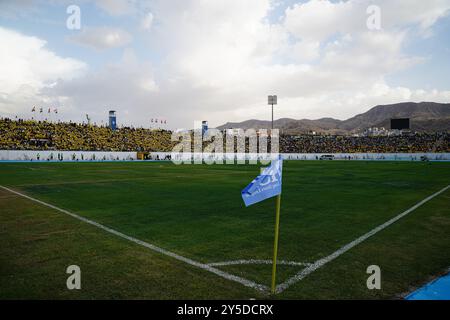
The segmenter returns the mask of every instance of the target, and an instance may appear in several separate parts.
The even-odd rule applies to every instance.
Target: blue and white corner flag
[[[262,173],[258,176],[245,188],[241,191],[242,197],[244,202],[247,207],[254,204],[264,200],[281,194],[282,182],[282,158],[280,154],[278,159],[272,161],[270,166],[264,169]]]

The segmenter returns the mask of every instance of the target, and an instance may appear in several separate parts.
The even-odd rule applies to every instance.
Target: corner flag
[[[282,160],[281,155],[277,159],[272,161],[270,166],[264,169],[264,171],[258,176],[245,188],[241,191],[242,198],[244,202],[247,207],[256,203],[260,202],[264,200],[281,194],[282,180]]]
[[[280,154],[278,159],[272,161],[270,166],[264,169],[262,173],[253,180],[247,187],[242,190],[241,194],[244,202],[247,207],[251,205],[269,198],[276,196],[276,214],[275,223],[274,246],[273,253],[272,274],[271,291],[274,295],[276,291],[276,269],[278,245],[280,212],[281,202],[282,172],[282,158]]]

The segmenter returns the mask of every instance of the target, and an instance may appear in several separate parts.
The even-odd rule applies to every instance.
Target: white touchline
[[[338,257],[357,245],[366,240],[370,237],[389,226],[410,213],[435,197],[446,191],[446,190],[450,188],[450,184],[444,188],[421,201],[412,207],[403,212],[381,225],[373,229],[367,233],[353,241],[342,247],[338,250],[328,256],[318,260],[308,267],[304,269],[283,283],[277,286],[276,291],[278,293],[280,293],[287,289],[288,287],[301,280],[311,273],[315,271]]]
[[[210,272],[228,280],[234,281],[266,293],[268,292],[269,287],[222,271],[212,266],[217,266],[231,264],[242,264],[251,262],[252,263],[266,263],[266,260],[241,260],[204,264],[179,255],[138,239],[129,236],[98,223],[37,199],[31,197],[16,191],[0,185],[0,188],[28,199],[35,202],[66,214],[72,217],[97,227],[105,231],[135,243],[188,264]],[[276,287],[276,292],[281,293],[290,286],[303,279],[308,275],[330,262],[354,247],[397,221],[418,208],[435,197],[449,189],[449,185],[421,201],[412,207],[353,241],[342,247],[330,255],[318,260],[312,264],[304,263],[302,265],[308,265],[306,268]],[[287,261],[281,261],[284,263],[298,265],[303,263]]]
[[[268,292],[269,288],[265,285],[259,284],[241,277],[236,276],[222,271],[207,264],[201,263],[166,250],[162,248],[127,235],[96,222],[50,204],[0,185],[0,188],[48,207],[61,212],[74,218],[99,228],[105,231],[132,242],[157,252],[188,264],[213,273],[223,278],[243,284],[245,286],[253,288],[263,292]]]
[[[271,260],[251,259],[247,260],[241,259],[243,260],[236,260],[217,262],[212,263],[208,263],[209,266],[224,266],[234,265],[255,264],[271,264],[274,262]],[[308,266],[313,265],[310,263],[300,262],[281,260],[277,260],[277,264],[279,265],[300,266]]]

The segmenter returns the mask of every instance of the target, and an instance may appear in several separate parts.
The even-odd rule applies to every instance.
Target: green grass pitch
[[[450,190],[446,191],[392,225],[350,250],[274,297],[140,246],[20,196],[0,189],[0,298],[77,299],[125,298],[172,299],[234,299],[263,298],[292,299],[359,299],[398,298],[447,270],[450,264]],[[260,165],[176,165],[166,162],[136,163],[0,163],[0,185],[7,187],[92,220],[128,235],[202,263],[208,263],[244,259],[272,259],[275,198],[270,199],[246,209],[239,193],[259,172]],[[450,163],[370,162],[327,162],[289,161],[284,163],[279,252],[279,260],[311,263],[326,256],[450,184]],[[265,285],[270,286],[271,264],[247,264],[216,267],[226,272]],[[67,290],[65,267],[79,264],[82,274],[82,290]],[[368,265],[380,265],[382,278],[382,290],[367,290]],[[278,267],[278,284],[300,271],[304,267],[283,265]]]

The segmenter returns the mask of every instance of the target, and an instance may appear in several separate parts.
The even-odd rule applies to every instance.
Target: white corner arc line
[[[272,264],[273,262],[272,260],[250,259],[246,260],[242,259],[243,260],[236,260],[217,262],[212,263],[208,263],[209,266],[225,266],[235,265],[256,264]],[[313,265],[310,263],[299,262],[283,260],[278,260],[277,263],[279,265],[300,266],[308,266]]]
[[[362,242],[389,226],[418,208],[450,188],[450,185],[447,185],[446,187],[419,202],[412,207],[403,212],[379,226],[373,229],[360,237],[349,243],[345,245],[330,255],[318,260],[308,267],[304,269],[295,275],[276,287],[276,292],[280,293],[287,289],[290,286],[303,279],[308,275],[313,272],[330,262]]]
[[[201,269],[208,271],[225,279],[240,283],[245,286],[253,288],[266,293],[269,291],[269,287],[241,277],[233,275],[203,263],[195,261],[159,247],[133,237],[127,235],[96,222],[55,206],[6,187],[0,185],[0,188],[35,202],[63,213],[81,221],[90,224],[107,232],[142,246],[159,253],[170,257]]]

